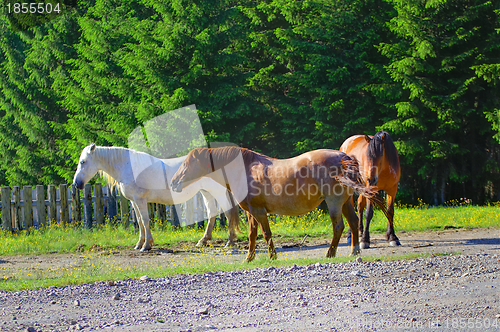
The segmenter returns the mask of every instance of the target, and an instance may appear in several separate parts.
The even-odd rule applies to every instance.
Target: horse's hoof
[[[366,249],[370,248],[370,246],[369,242],[360,242],[360,249]]]
[[[389,242],[389,246],[394,247],[400,246],[401,244],[399,240],[394,240]]]
[[[246,263],[248,263],[252,261],[253,259],[254,261],[255,256],[255,252],[251,254],[248,254],[245,260]]]
[[[151,250],[151,248],[141,248],[140,251],[143,252],[147,252]]]
[[[207,242],[204,242],[200,240],[195,246],[196,247],[203,247],[207,245]]]
[[[361,251],[359,246],[355,246],[352,250],[351,254],[349,255],[352,256],[356,256],[360,255]]]
[[[334,250],[329,250],[326,255],[327,258],[332,258],[336,256],[336,249]]]
[[[230,248],[236,245],[234,244],[236,243],[228,241],[225,245],[224,248]]]

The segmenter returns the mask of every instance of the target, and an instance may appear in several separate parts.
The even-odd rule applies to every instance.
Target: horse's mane
[[[203,158],[203,160],[210,160],[215,169],[219,168],[234,160],[240,153],[244,161],[245,167],[251,164],[258,159],[259,160],[264,156],[248,149],[234,146],[224,146],[226,147],[210,148],[197,148],[200,154],[200,158]]]
[[[103,159],[105,158],[111,165],[117,164],[123,160],[123,154],[126,153],[129,157],[131,153],[136,158],[148,158],[149,160],[154,157],[148,154],[133,150],[128,148],[110,146],[112,147],[101,146],[97,146],[95,150],[96,157]],[[108,185],[111,189],[119,185],[118,184],[117,180],[107,173],[101,170],[100,169],[99,175],[105,179]]]
[[[391,168],[395,169],[399,169],[399,160],[397,150],[390,136],[387,132],[383,131],[378,131],[373,137],[370,141],[368,145],[367,152],[368,157],[374,160],[380,157],[383,153],[384,146],[385,144],[385,154]],[[385,133],[385,139],[382,143],[382,137]]]

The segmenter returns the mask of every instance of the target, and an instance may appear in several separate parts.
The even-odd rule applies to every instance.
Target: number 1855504
[[[60,7],[59,3],[53,3],[55,4],[49,3],[8,3],[4,5],[8,15],[9,14],[43,14],[60,13]]]

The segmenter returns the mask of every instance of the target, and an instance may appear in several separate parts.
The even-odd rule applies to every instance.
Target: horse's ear
[[[387,135],[388,134],[384,132],[381,136],[381,141],[384,142],[385,142],[385,140]]]
[[[194,149],[192,153],[192,156],[197,159],[199,158],[199,155],[200,153],[198,149]]]
[[[94,152],[96,147],[96,144],[95,143],[91,143],[90,148],[90,152]]]
[[[369,143],[371,140],[371,138],[367,135],[365,134],[364,136],[365,140]]]

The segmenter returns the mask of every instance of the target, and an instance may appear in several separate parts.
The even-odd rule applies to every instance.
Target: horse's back
[[[341,146],[339,150],[349,155],[354,155],[358,160],[361,159],[362,154],[366,153],[366,150],[368,146],[368,142],[366,140],[364,135],[354,135],[345,140]]]

